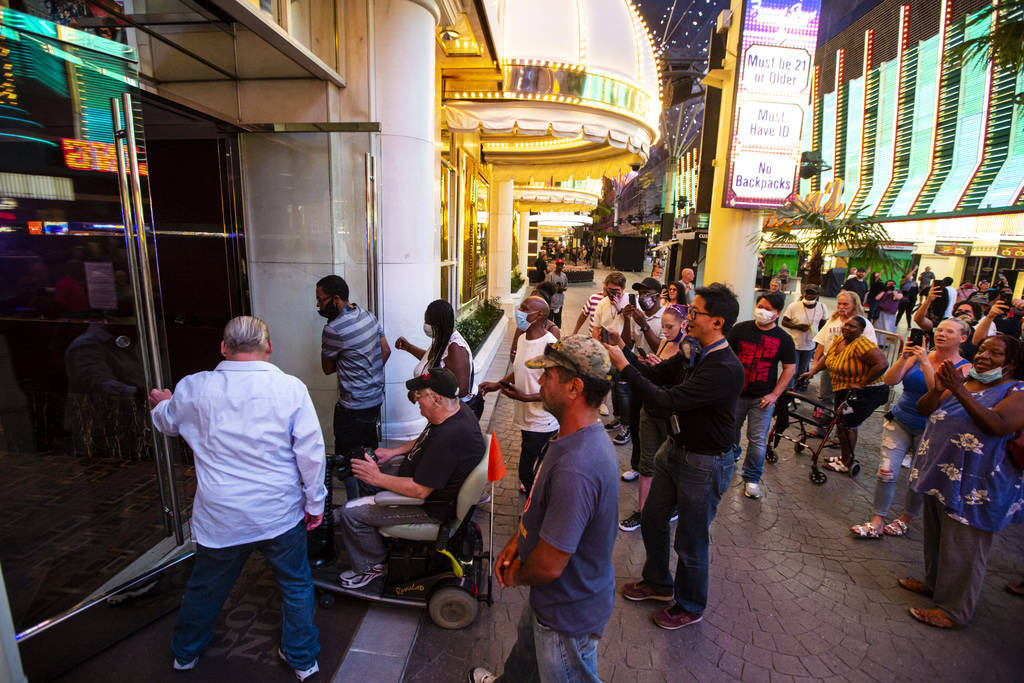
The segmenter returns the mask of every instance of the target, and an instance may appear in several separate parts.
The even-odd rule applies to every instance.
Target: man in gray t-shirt
[[[598,340],[574,334],[546,347],[543,356],[527,360],[527,367],[542,368],[540,395],[545,409],[559,419],[560,429],[556,438],[551,440],[526,504],[519,529],[495,560],[495,574],[501,587],[531,586],[529,600],[520,618],[517,641],[505,661],[503,678],[510,680],[562,680],[597,681],[597,644],[611,615],[615,598],[615,577],[611,558],[617,527],[619,475],[615,451],[599,420],[598,406],[610,387],[608,354]],[[478,667],[471,672],[470,680],[480,683],[494,681],[494,675]]]
[[[565,297],[564,293],[567,289],[568,285],[568,281],[567,276],[564,272],[564,259],[557,259],[555,263],[555,270],[547,274],[546,280],[552,283],[555,288],[555,292],[551,298],[550,304],[551,319],[560,329],[562,325],[562,311]]]

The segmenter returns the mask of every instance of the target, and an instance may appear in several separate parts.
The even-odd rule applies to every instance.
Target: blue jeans
[[[747,424],[747,446],[743,469],[743,479],[747,482],[759,483],[762,475],[767,443],[767,436],[770,430],[774,404],[765,408],[759,408],[760,397],[741,397],[737,401],[735,424],[736,422],[736,445],[740,443],[742,426],[745,419]]]
[[[518,637],[504,664],[503,674],[496,680],[506,683],[514,683],[540,681],[544,683],[599,682],[597,671],[597,646],[599,638],[593,635],[575,637],[564,634],[540,624],[527,601],[524,607],[517,627]]]
[[[709,566],[709,527],[715,516],[721,497],[728,488],[735,462],[732,450],[717,456],[685,451],[668,438],[662,445],[655,458],[654,474],[649,495],[641,514],[641,528],[646,554],[642,576],[645,581],[661,591],[673,590],[675,601],[690,613],[702,613],[707,605]],[[679,514],[674,543],[678,558],[674,582],[669,569],[669,521],[674,511]]]
[[[797,369],[790,383],[791,388],[802,374],[808,371],[814,354],[814,348],[806,350],[797,350]]]
[[[902,462],[906,453],[916,454],[924,430],[910,428],[895,419],[885,419],[872,513],[886,519],[894,496]],[[923,502],[923,494],[916,493],[908,484],[906,492],[903,513],[913,517],[920,512]]]
[[[306,669],[312,666],[320,649],[317,629],[313,624],[315,597],[306,548],[306,530],[301,520],[294,528],[272,539],[221,548],[209,548],[197,544],[195,565],[191,574],[173,632],[172,651],[178,662],[187,663],[199,656],[209,644],[218,615],[251,552],[256,549],[270,562],[282,596],[282,649],[292,669]]]

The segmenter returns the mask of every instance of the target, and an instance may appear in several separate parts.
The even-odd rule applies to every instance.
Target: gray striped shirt
[[[343,308],[339,315],[324,326],[322,337],[322,356],[336,361],[339,390],[339,404],[348,409],[362,409],[375,407],[382,403],[384,394],[383,361],[379,339],[385,332],[373,314],[353,304],[351,308]]]

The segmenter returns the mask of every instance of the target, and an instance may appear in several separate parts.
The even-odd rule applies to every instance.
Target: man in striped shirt
[[[384,380],[383,367],[391,353],[382,326],[372,313],[349,301],[349,288],[345,280],[336,275],[327,275],[316,284],[316,300],[319,314],[328,320],[323,329],[321,363],[324,374],[338,374],[339,396],[334,413],[335,455],[348,455],[351,450],[365,447],[376,448],[379,441],[380,410],[384,395]],[[347,465],[338,473],[345,476],[346,492],[350,500],[358,496],[357,482],[347,474]]]
[[[600,302],[607,297],[607,290],[610,280],[618,281],[620,277],[624,283],[620,286],[624,287],[625,280],[621,273],[614,272],[605,277],[602,290],[591,295],[588,300],[584,304],[579,315],[573,334],[578,335],[585,322],[587,325],[585,336],[592,336],[594,314]]]

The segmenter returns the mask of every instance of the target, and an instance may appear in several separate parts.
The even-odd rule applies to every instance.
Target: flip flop
[[[850,529],[854,536],[861,538],[878,539],[882,537],[882,531],[869,523],[855,525]]]
[[[959,626],[954,622],[940,609],[928,609],[910,608],[909,611],[914,618],[930,626],[942,629],[953,629]]]
[[[908,591],[929,597],[933,597],[933,594],[920,579],[909,577],[898,579],[898,585]]]
[[[909,531],[908,525],[900,519],[897,519],[892,522],[884,526],[883,530],[886,535],[896,536],[898,537],[906,535]]]
[[[823,468],[833,471],[843,473],[849,472],[849,468],[841,462],[841,459],[837,457],[831,457],[826,459],[822,465]]]

